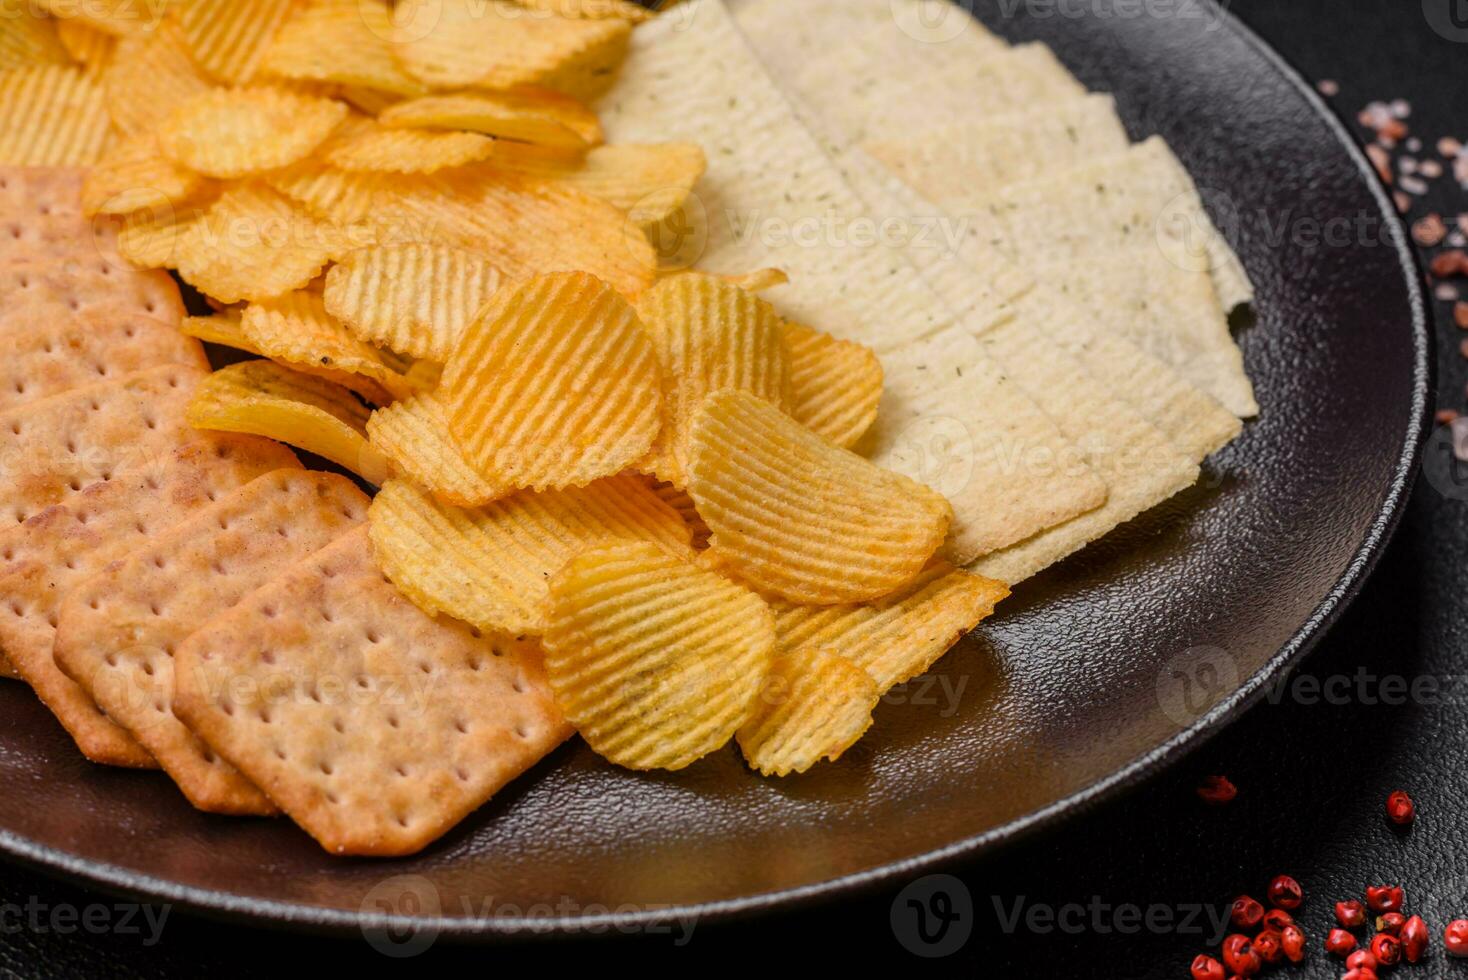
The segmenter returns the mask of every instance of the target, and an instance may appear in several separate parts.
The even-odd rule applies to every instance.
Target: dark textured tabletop
[[[749,962],[755,969],[810,968],[927,968],[985,978],[1183,978],[1194,955],[1216,945],[1219,913],[1241,891],[1261,895],[1273,874],[1288,873],[1303,883],[1307,898],[1299,916],[1311,938],[1310,961],[1282,975],[1307,978],[1339,976],[1341,963],[1319,950],[1335,900],[1360,896],[1368,883],[1401,883],[1410,909],[1428,919],[1436,946],[1429,960],[1401,976],[1468,977],[1468,961],[1448,961],[1439,947],[1442,925],[1468,913],[1468,491],[1446,479],[1446,442],[1437,438],[1401,529],[1365,590],[1302,668],[1242,720],[1176,767],[1122,796],[997,856],[836,904],[823,904],[733,924],[685,923],[658,934],[458,949],[431,936],[307,937],[199,919],[167,907],[142,906],[0,864],[0,975],[27,977],[233,977],[311,969],[344,976],[402,970],[447,975],[549,968],[564,956],[607,967]],[[1390,156],[1410,222],[1441,214],[1449,235],[1468,200],[1438,142],[1447,136],[1468,140],[1468,3],[1463,0],[1234,0],[1227,5],[1323,89],[1333,107],[1366,142],[1405,126]],[[1439,407],[1468,412],[1461,330],[1446,292],[1434,301],[1439,345]],[[1420,816],[1409,833],[1395,832],[1383,818],[1383,801],[1397,787],[1412,793]],[[1199,779],[1225,773],[1241,790],[1228,807],[1208,808],[1193,793]],[[1157,15],[1189,5],[1139,1],[1124,6]],[[920,935],[917,908],[928,913],[930,943]],[[1112,6],[1098,1],[1055,5],[1077,10]],[[1426,262],[1452,243],[1421,248]],[[1435,240],[1430,220],[1418,233]]]

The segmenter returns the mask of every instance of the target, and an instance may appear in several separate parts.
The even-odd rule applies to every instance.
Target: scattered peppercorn
[[[1380,885],[1382,886],[1367,886],[1366,891],[1367,906],[1372,910],[1380,913],[1401,911],[1404,900],[1403,888],[1397,886]]]
[[[1365,909],[1361,902],[1355,899],[1351,899],[1335,903],[1335,916],[1342,926],[1348,928],[1358,928],[1364,925],[1366,921]]]
[[[1303,900],[1303,892],[1298,882],[1293,878],[1287,875],[1278,875],[1269,884],[1267,891],[1267,899],[1275,906],[1290,910],[1297,909]]]
[[[1445,928],[1444,939],[1446,950],[1449,955],[1456,957],[1468,957],[1468,920],[1462,919],[1452,920]]]
[[[1197,795],[1207,804],[1216,806],[1225,804],[1233,800],[1237,795],[1238,791],[1235,785],[1226,777],[1219,775],[1207,776],[1196,790]]]
[[[1421,916],[1413,915],[1406,920],[1398,934],[1401,943],[1403,957],[1409,963],[1418,963],[1425,954],[1428,946],[1429,936],[1427,925]]]
[[[1214,958],[1205,954],[1199,954],[1194,960],[1190,968],[1192,980],[1225,980],[1225,970],[1221,963]]]
[[[1238,929],[1251,929],[1259,926],[1264,916],[1264,909],[1261,903],[1247,895],[1242,895],[1235,899],[1231,907],[1230,921]]]
[[[1305,956],[1306,936],[1302,929],[1293,922],[1284,926],[1280,934],[1280,944],[1285,957],[1293,963],[1302,962]]]
[[[1389,819],[1395,824],[1402,826],[1410,825],[1415,820],[1415,805],[1411,798],[1405,791],[1397,790],[1388,795],[1386,803],[1386,812]]]
[[[1324,943],[1325,949],[1332,954],[1344,957],[1357,947],[1357,938],[1345,929],[1335,928],[1329,931]]]
[[[1368,949],[1359,949],[1348,956],[1346,962],[1347,969],[1362,969],[1374,971],[1378,965],[1375,958]]]
[[[1457,326],[1462,329],[1468,330],[1468,302],[1460,301],[1454,305],[1454,320]]]
[[[1282,932],[1286,926],[1294,924],[1295,920],[1288,911],[1276,908],[1267,910],[1263,915],[1262,924],[1264,928]]]
[[[1377,931],[1397,937],[1407,918],[1400,913],[1394,912],[1389,912],[1377,917],[1376,926]]]
[[[1372,938],[1369,948],[1381,967],[1390,967],[1396,965],[1402,959],[1402,943],[1397,937],[1383,932]]]
[[[1284,960],[1284,952],[1280,933],[1274,930],[1266,929],[1258,933],[1252,941],[1251,945],[1265,965],[1276,965]]]

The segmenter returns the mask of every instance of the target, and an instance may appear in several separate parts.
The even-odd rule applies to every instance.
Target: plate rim
[[[1424,293],[1422,265],[1410,245],[1404,223],[1356,138],[1300,71],[1219,0],[1204,0],[1229,30],[1270,64],[1306,101],[1355,164],[1378,207],[1407,286],[1415,360],[1412,378],[1412,409],[1391,482],[1369,530],[1344,572],[1286,643],[1268,661],[1192,725],[1081,790],[999,826],[923,853],[811,884],[713,901],[583,916],[499,917],[409,916],[338,909],[238,895],[195,886],[85,858],[0,828],[0,852],[48,874],[120,894],[175,904],[191,913],[240,925],[269,926],[328,934],[364,933],[381,930],[407,931],[449,941],[482,942],[583,935],[600,930],[646,929],[694,917],[700,924],[721,922],[870,891],[897,878],[965,858],[1055,826],[1064,819],[1084,813],[1176,763],[1215,736],[1257,702],[1278,673],[1304,659],[1360,592],[1403,519],[1427,439],[1436,378],[1435,336]],[[971,0],[953,0],[972,14]]]

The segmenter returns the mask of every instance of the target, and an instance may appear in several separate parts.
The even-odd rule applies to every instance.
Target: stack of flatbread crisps
[[[163,772],[200,811],[241,816],[286,815],[334,854],[411,854],[435,840],[575,733],[604,758],[632,770],[679,769],[733,745],[756,773],[783,777],[838,758],[870,729],[882,696],[930,667],[1020,583],[1196,482],[1202,464],[1259,411],[1227,315],[1253,298],[1249,281],[1180,163],[1158,138],[1131,143],[1108,96],[1086,92],[1041,45],[1008,46],[946,0],[689,0],[660,14],[617,0],[193,0],[144,19],[135,4],[54,4],[0,23],[0,328],[13,351],[0,378],[0,509],[0,671],[29,686],[93,762]],[[178,282],[199,295],[187,316]]]

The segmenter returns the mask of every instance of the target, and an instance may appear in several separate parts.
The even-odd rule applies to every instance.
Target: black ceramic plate
[[[1154,772],[1236,716],[1329,625],[1358,587],[1392,529],[1413,470],[1429,398],[1429,344],[1418,277],[1389,204],[1345,132],[1307,87],[1262,44],[1213,6],[1121,4],[1109,15],[1024,17],[1026,5],[995,0],[977,13],[1003,35],[1046,41],[1091,88],[1112,90],[1134,135],[1161,133],[1189,166],[1258,285],[1257,319],[1239,330],[1264,413],[1210,465],[1205,484],[1021,588],[993,622],[879,709],[874,731],[840,762],[782,782],[749,776],[731,749],[677,774],[638,775],[609,767],[577,743],[563,748],[419,858],[389,862],[332,859],[286,821],[216,819],[194,813],[162,777],[86,765],[43,709],[19,686],[0,687],[0,848],[20,858],[115,889],[262,920],[348,930],[396,914],[447,935],[490,935],[745,911],[850,888],[1000,844]]]

